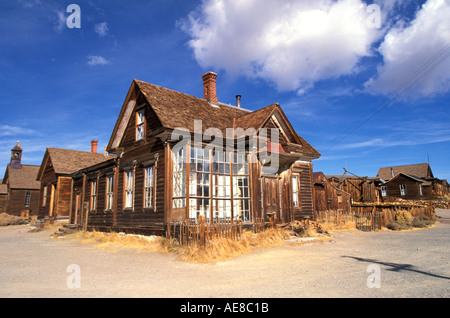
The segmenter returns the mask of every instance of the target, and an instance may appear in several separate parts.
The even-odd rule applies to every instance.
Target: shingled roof
[[[220,103],[213,105],[206,100],[186,94],[141,81],[133,80],[137,85],[155,112],[163,127],[171,129],[184,128],[194,131],[194,120],[202,120],[202,126],[203,130],[214,127],[220,129],[224,134],[227,128],[233,128],[233,119],[245,115],[250,111],[233,106]]]
[[[40,189],[40,183],[36,179],[40,166],[32,165],[28,165],[22,164],[20,168],[13,168],[8,164],[7,168],[3,182],[4,183],[8,182],[10,189]]]
[[[54,148],[47,148],[41,165],[37,176],[39,181],[45,168],[48,159],[50,160],[55,174],[64,175],[69,175],[77,171],[89,166],[97,164],[110,159],[112,157],[100,153],[96,153],[84,151],[66,149]]]
[[[257,131],[276,112],[277,112],[287,128],[296,145],[296,152],[306,154],[315,158],[319,157],[320,153],[296,133],[288,121],[279,104],[273,104],[255,111],[252,111],[218,102],[217,104],[212,104],[207,100],[134,79],[132,83],[126,100],[123,106],[107,148],[108,152],[114,152],[114,149],[118,148],[124,132],[124,128],[130,117],[132,112],[131,107],[134,107],[134,103],[129,103],[140,92],[152,109],[163,128],[171,130],[179,128],[185,128],[194,133],[194,120],[201,120],[203,133],[207,128],[216,128],[220,130],[225,138],[227,128],[241,128],[245,130],[249,128],[255,128]]]
[[[434,178],[433,174],[430,167],[428,163],[424,163],[422,164],[418,164],[408,165],[389,167],[380,168],[378,172],[377,177],[378,177],[384,180],[388,180],[396,176],[397,174],[402,173],[408,175],[417,177],[423,179]]]

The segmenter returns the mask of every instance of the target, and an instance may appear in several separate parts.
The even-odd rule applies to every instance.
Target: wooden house
[[[7,185],[2,183],[2,181],[4,180],[0,179],[0,214],[2,213],[6,213],[6,208],[8,200],[8,194]]]
[[[107,152],[115,156],[107,161],[81,169],[73,174],[72,222],[93,229],[162,234],[168,223],[189,219],[196,222],[200,217],[208,221],[215,219],[239,220],[247,224],[273,216],[280,222],[313,217],[314,210],[312,170],[312,160],[321,156],[314,148],[296,133],[279,104],[273,104],[255,111],[250,111],[240,107],[240,96],[236,106],[219,103],[216,91],[216,73],[209,72],[203,75],[203,99],[137,80],[132,81],[107,147]]]
[[[340,211],[351,212],[351,197],[349,193],[345,192],[334,186],[322,172],[313,172],[315,208],[315,212],[334,211]]]
[[[77,171],[85,167],[107,160],[107,156],[101,153],[97,153],[97,140],[91,141],[91,152],[56,148],[47,148],[35,179],[38,180],[40,190],[39,199],[39,218],[50,217],[65,219],[69,218],[73,199],[72,194],[72,174]]]
[[[413,176],[400,172],[393,178],[392,178],[383,185],[383,196],[388,197],[394,197],[409,200],[433,199],[433,193],[430,181]]]
[[[3,193],[6,189],[6,198],[2,209],[9,214],[26,217],[30,216],[37,215],[38,211],[39,184],[36,180],[36,177],[39,166],[22,164],[22,149],[18,141],[16,145],[11,150],[11,158],[6,170],[2,183],[4,186]]]
[[[350,194],[351,198],[351,202],[377,202],[380,198],[380,186],[382,182],[378,178],[366,177],[362,177],[354,175],[349,175],[346,174],[342,175],[328,175],[326,176],[330,183],[335,187],[345,192]]]
[[[383,196],[392,196],[413,199],[429,199],[438,198],[446,194],[447,192],[443,181],[434,177],[433,173],[429,164],[427,162],[422,164],[418,164],[398,166],[380,168],[376,177],[378,177],[386,182],[383,186]],[[400,193],[400,188],[398,189],[393,189],[402,185],[410,188],[406,195]],[[403,193],[406,191],[401,191]]]

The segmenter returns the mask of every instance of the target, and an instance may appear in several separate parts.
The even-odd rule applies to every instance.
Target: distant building
[[[350,212],[351,208],[351,195],[346,192],[341,190],[333,185],[322,172],[314,172],[313,175],[314,188],[315,212],[336,211],[341,211]]]
[[[398,197],[408,199],[428,199],[439,198],[448,193],[448,184],[446,180],[442,180],[435,178],[429,164],[427,163],[418,164],[398,166],[380,168],[377,175],[381,179],[385,182],[382,188],[382,195],[386,197],[387,196]]]
[[[99,163],[109,159],[106,155],[97,152],[97,140],[91,141],[91,152],[56,148],[47,148],[43,158],[42,165],[38,167],[37,178],[40,190],[39,205],[39,218],[43,218],[47,216],[64,219],[68,219],[72,202],[72,180],[71,175],[75,172],[85,167]]]
[[[38,215],[39,182],[35,179],[40,166],[32,165],[26,165],[21,163],[23,149],[20,147],[19,140],[16,145],[11,150],[11,155],[10,162],[7,166],[0,190],[0,211],[3,211],[9,214],[20,216],[27,216]]]

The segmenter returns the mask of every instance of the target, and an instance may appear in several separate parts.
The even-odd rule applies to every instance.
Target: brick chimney
[[[204,99],[205,99],[211,103],[216,105],[218,104],[218,100],[216,90],[216,80],[217,74],[212,72],[208,72],[202,76],[203,81],[203,85]]]
[[[92,140],[91,143],[91,152],[93,153],[97,153],[97,148],[98,140]]]

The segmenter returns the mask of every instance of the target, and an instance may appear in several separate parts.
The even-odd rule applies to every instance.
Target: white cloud
[[[28,134],[32,134],[36,133],[36,131],[32,129],[25,128],[18,126],[4,125],[0,125],[0,136],[22,136]]]
[[[389,30],[379,48],[379,52],[383,56],[384,64],[379,67],[377,77],[371,78],[365,85],[370,92],[387,94],[392,93],[401,93],[405,96],[414,98],[448,92],[450,87],[450,2],[446,0],[428,0],[422,7],[410,24],[400,23]]]
[[[93,66],[98,65],[105,65],[111,63],[103,57],[101,56],[88,56],[88,64]]]
[[[56,23],[55,24],[55,29],[58,31],[62,31],[63,29],[66,25],[67,18],[63,12],[61,11],[56,11],[57,19]]]
[[[307,1],[289,0],[285,1],[231,0],[204,0],[203,5],[189,15],[188,21],[184,21],[183,28],[193,38],[189,43],[199,64],[203,67],[212,67],[218,69],[223,69],[232,74],[242,74],[256,78],[261,78],[274,82],[279,90],[295,90],[302,94],[312,87],[315,82],[358,72],[358,63],[362,57],[371,56],[371,45],[380,37],[380,30],[373,27],[369,27],[367,23],[371,13],[367,9],[367,5],[360,0],[343,0],[337,1],[327,0]]]
[[[94,29],[97,34],[102,37],[106,35],[107,34],[109,29],[108,30],[107,22],[101,22],[103,23],[99,23],[94,26]]]

